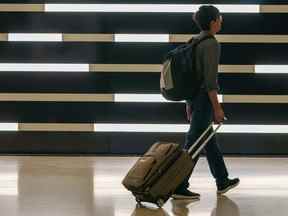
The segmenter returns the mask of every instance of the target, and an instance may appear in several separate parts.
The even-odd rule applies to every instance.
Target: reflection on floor
[[[131,157],[40,157],[0,157],[0,203],[1,215],[14,216],[49,216],[95,216],[136,216],[167,215],[186,216],[190,215],[203,216],[270,216],[274,215],[281,216],[287,215],[288,209],[288,158],[228,158],[226,161],[232,177],[240,177],[241,183],[239,187],[223,196],[217,197],[215,185],[210,173],[205,159],[201,157],[191,180],[191,190],[201,193],[201,200],[190,202],[170,199],[161,210],[150,204],[145,203],[143,207],[137,207],[133,197],[120,183],[128,170],[138,158]]]

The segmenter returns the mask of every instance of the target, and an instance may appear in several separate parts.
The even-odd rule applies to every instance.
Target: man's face
[[[220,14],[219,18],[215,19],[217,20],[211,22],[211,29],[213,32],[217,33],[221,30],[223,21],[223,18]]]
[[[220,16],[217,20],[219,31],[221,30],[223,21],[223,18],[220,14]]]

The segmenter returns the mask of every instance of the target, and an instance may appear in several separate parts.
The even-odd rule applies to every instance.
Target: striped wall
[[[198,31],[191,18],[193,10],[202,1],[172,0],[145,1],[117,0],[65,0],[59,1],[45,0],[12,0],[0,2],[0,153],[19,154],[138,154],[142,153],[156,140],[183,142],[187,124],[184,113],[185,108],[184,103],[168,103],[159,94],[159,77],[162,56],[168,51],[195,35]],[[216,36],[222,45],[222,54],[219,70],[219,80],[221,87],[219,98],[223,105],[228,120],[224,129],[217,134],[217,138],[225,154],[255,155],[288,155],[288,84],[288,29],[284,26],[288,19],[288,1],[219,0],[208,2],[218,5],[225,10],[223,30]]]

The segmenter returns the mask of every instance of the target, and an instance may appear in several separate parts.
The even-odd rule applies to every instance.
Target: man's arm
[[[204,83],[210,99],[214,112],[214,120],[217,124],[223,121],[224,119],[224,112],[220,103],[219,102],[217,95],[218,89],[217,75],[218,71],[218,67],[220,56],[220,48],[218,42],[215,40],[209,40],[205,45],[202,55],[203,63]]]

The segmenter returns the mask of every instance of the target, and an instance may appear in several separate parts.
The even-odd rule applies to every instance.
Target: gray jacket
[[[197,73],[203,75],[204,81],[201,87],[207,91],[215,90],[219,90],[218,79],[218,66],[221,53],[221,49],[220,45],[217,40],[213,38],[209,38],[198,45],[196,49],[196,69]],[[196,37],[200,38],[205,36],[209,34],[207,33],[209,32],[203,31]]]

